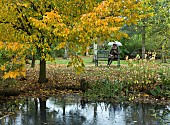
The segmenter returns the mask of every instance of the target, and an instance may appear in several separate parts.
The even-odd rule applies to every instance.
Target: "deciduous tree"
[[[112,36],[115,40],[119,40],[123,37],[128,37],[127,34],[121,31],[121,27],[125,25],[137,24],[138,20],[140,20],[147,17],[147,14],[144,13],[143,5],[140,1],[132,0],[128,0],[124,1],[120,0],[107,0],[103,1],[89,0],[76,0],[70,1],[60,0],[53,0],[49,1],[43,0],[21,0],[10,1],[2,0],[1,5],[7,5],[4,17],[0,17],[0,22],[4,24],[10,24],[11,27],[15,29],[16,33],[22,36],[23,45],[27,45],[27,42],[31,48],[32,46],[32,54],[38,52],[40,59],[40,67],[39,82],[46,82],[46,60],[53,60],[50,53],[55,49],[59,49],[67,46],[71,60],[69,64],[70,66],[73,65],[77,71],[81,71],[84,65],[82,59],[78,56],[78,52],[84,53],[89,45],[93,43],[93,41],[99,38],[104,40]],[[12,14],[9,12],[13,12]]]

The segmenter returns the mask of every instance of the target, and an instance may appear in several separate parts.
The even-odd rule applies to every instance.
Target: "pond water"
[[[170,114],[168,106],[164,106],[149,104],[116,104],[112,103],[98,102],[94,103],[85,101],[77,95],[69,95],[59,98],[51,97],[47,99],[32,99],[32,98],[25,100],[18,101],[19,105],[18,106],[18,112],[14,115],[4,117],[0,119],[0,125],[166,125],[170,125]]]

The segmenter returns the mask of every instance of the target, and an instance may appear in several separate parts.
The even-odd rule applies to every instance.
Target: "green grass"
[[[50,64],[68,64],[69,60],[60,58],[56,58],[55,61],[50,62],[52,61],[48,61],[45,63]],[[35,61],[36,64],[40,64],[40,61],[38,60]],[[31,63],[31,59],[29,62]]]
[[[52,62],[48,61],[47,60],[47,64],[63,64],[67,65],[70,59],[56,58],[55,61]],[[83,56],[81,57],[83,60],[85,65],[92,65],[93,66],[94,65],[95,66],[94,62],[92,62],[93,58],[92,56]],[[160,63],[163,65],[167,66],[168,65],[169,67],[170,63],[170,58],[169,60],[168,58],[167,63],[161,63],[161,62],[161,60],[156,60],[157,63]],[[100,61],[98,62],[99,66],[106,66],[107,65],[107,61]],[[128,63],[128,62],[124,60],[120,60],[120,65],[127,65]],[[117,61],[113,61],[111,65],[116,65],[119,63]],[[39,60],[36,60],[36,64],[39,64],[40,63]],[[138,63],[138,61],[133,61],[133,63]],[[31,63],[31,60],[30,61]]]
[[[70,59],[56,58],[55,57],[55,61],[51,62],[52,61],[47,61],[47,64],[68,64],[69,60]],[[85,65],[95,65],[93,61],[92,63],[93,60],[93,57],[91,56],[83,56],[81,57],[83,60]],[[99,61],[99,65],[107,65],[107,61]],[[124,60],[120,60],[120,64],[126,64],[128,63]],[[113,61],[112,64],[115,65],[119,62],[116,61]],[[39,60],[36,60],[36,64],[39,64],[40,63]],[[30,61],[31,63],[31,60]]]

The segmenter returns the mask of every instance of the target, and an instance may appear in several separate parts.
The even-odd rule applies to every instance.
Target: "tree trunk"
[[[89,56],[89,45],[86,49],[86,56]]]
[[[68,57],[68,52],[67,47],[64,48],[65,52],[63,58],[63,59],[67,59]]]
[[[162,50],[161,54],[162,56],[161,57],[162,63],[166,63],[166,58],[165,45],[162,45]]]
[[[93,51],[93,57],[92,62],[95,62],[95,57],[97,54],[97,48],[98,50],[97,45],[96,43],[93,43],[93,49],[94,53]]]
[[[34,68],[35,66],[35,55],[36,54],[32,55],[32,59],[31,68]]]
[[[146,36],[145,24],[142,28],[142,59],[145,59],[145,34]]]
[[[46,73],[46,61],[47,60],[44,59],[40,60],[40,66],[39,79],[39,83],[46,83],[47,82]]]

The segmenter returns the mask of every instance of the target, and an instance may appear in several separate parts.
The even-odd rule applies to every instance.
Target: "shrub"
[[[105,69],[107,72],[103,71],[106,73],[101,72],[100,75],[100,79],[94,83],[92,84],[91,88],[86,94],[87,96],[95,98],[107,98],[126,99],[130,98],[130,96],[141,93],[146,93],[154,96],[157,97],[155,98],[164,96],[166,97],[170,97],[170,77],[169,79],[170,74],[170,70],[166,67],[159,64],[154,61],[140,60],[139,61],[135,61],[129,62],[128,66],[122,66],[118,68],[109,69],[109,72]],[[105,77],[104,80],[100,80],[104,77]]]

